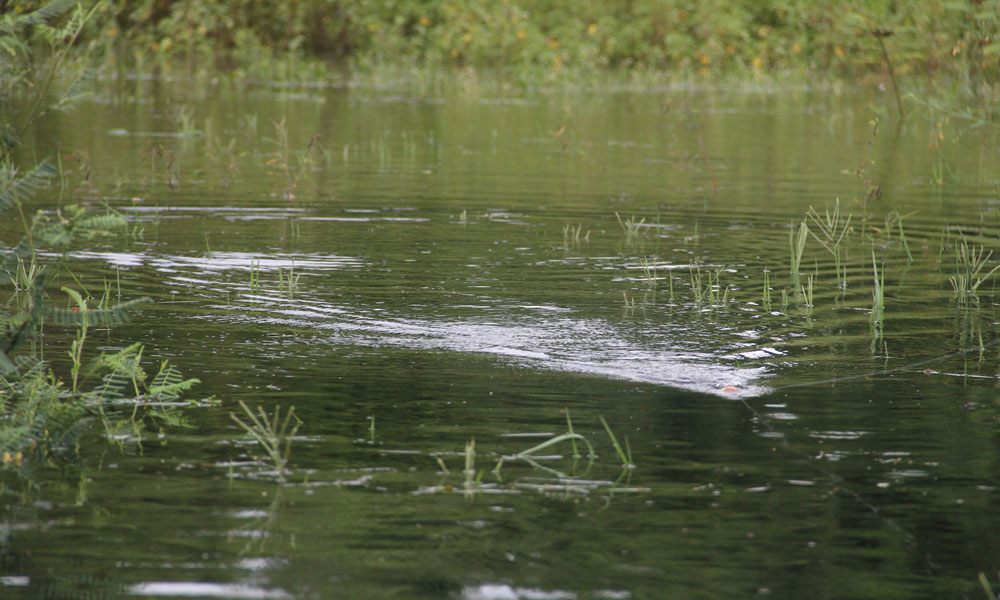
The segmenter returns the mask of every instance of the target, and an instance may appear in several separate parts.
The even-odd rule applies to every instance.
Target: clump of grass
[[[279,481],[285,482],[285,469],[291,449],[292,440],[300,426],[302,422],[295,414],[294,406],[289,408],[282,420],[281,415],[281,408],[276,406],[273,417],[269,417],[262,407],[258,405],[256,414],[241,400],[239,404],[248,420],[246,422],[234,413],[230,414],[231,418],[264,450],[265,457],[254,457],[257,461],[268,462],[275,468]]]
[[[582,223],[574,227],[574,226],[568,224],[563,226],[563,247],[567,249],[574,247],[578,247],[582,242],[589,242],[590,231],[588,230],[584,235],[582,231]]]
[[[293,259],[290,267],[286,274],[280,266],[278,270],[279,284],[279,290],[284,292],[286,290],[291,294],[297,290],[299,280],[302,274],[296,274],[294,270],[294,259]]]
[[[841,250],[841,244],[849,229],[852,215],[848,214],[845,218],[840,211],[839,197],[835,202],[833,212],[826,210],[822,216],[811,205],[807,213],[807,217],[815,226],[815,230],[807,229],[812,236],[834,257],[838,286],[846,288],[847,282],[846,265],[842,271]],[[798,250],[800,258],[802,250]],[[799,245],[804,246],[804,241]]]
[[[623,298],[624,306],[626,310],[634,310],[636,307],[636,303],[634,298],[629,296],[627,292],[623,289]]]
[[[983,275],[982,273],[992,255],[992,251],[986,252],[983,247],[970,247],[964,238],[956,249],[956,274],[948,279],[954,289],[954,297],[957,302],[964,305],[971,301],[977,301],[977,291],[981,284],[989,278],[999,269],[1000,265],[994,267]]]
[[[615,212],[616,217],[625,235],[625,239],[626,243],[632,243],[638,239],[641,234],[641,229],[645,222],[645,218],[638,219],[637,221],[634,215],[623,220],[621,216],[618,212]]]
[[[691,285],[695,300],[696,306],[719,307],[725,306],[729,300],[729,286],[723,288],[719,280],[720,278],[721,268],[714,271],[708,271],[703,275],[699,265],[696,269],[690,271]]]

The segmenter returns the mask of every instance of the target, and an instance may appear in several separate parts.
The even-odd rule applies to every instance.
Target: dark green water
[[[54,115],[37,134],[38,155],[85,156],[87,163],[68,159],[67,196],[106,202],[130,216],[132,233],[79,250],[73,263],[85,285],[120,278],[124,297],[152,296],[158,304],[96,343],[108,349],[141,339],[150,361],[169,358],[222,406],[185,409],[191,428],[168,428],[121,452],[93,431],[85,446],[86,486],[52,473],[40,491],[3,496],[0,595],[6,598],[453,598],[466,600],[632,598],[983,598],[978,572],[995,577],[1000,564],[996,304],[992,279],[980,287],[978,302],[956,303],[950,285],[959,238],[990,249],[1000,246],[1000,159],[996,131],[937,114],[869,123],[890,99],[783,90],[498,97],[476,92],[406,95],[367,89],[280,90],[138,81],[114,88],[68,114]],[[248,456],[253,450],[229,416],[240,400],[272,410],[293,405],[303,422],[292,448],[286,484]],[[839,289],[833,257],[812,238],[804,249],[799,286],[814,276],[814,305],[806,307],[789,274],[789,233],[811,207],[832,211],[836,197],[853,220],[842,246],[848,285]],[[568,443],[553,446],[534,464],[510,456],[567,429],[565,410],[599,456],[574,460]],[[884,337],[872,334],[872,253],[885,278]],[[695,271],[717,277],[726,302],[695,301]],[[635,468],[623,470],[599,417],[630,445]],[[465,446],[475,439],[475,471],[465,475]],[[893,217],[902,215],[909,260]],[[772,304],[761,299],[768,270]],[[615,214],[638,225],[627,235]],[[278,283],[294,268],[297,286]]]

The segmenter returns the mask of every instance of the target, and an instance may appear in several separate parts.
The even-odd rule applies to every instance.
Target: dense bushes
[[[926,72],[995,80],[1000,72],[1000,0],[930,0],[918,3],[893,0],[849,0],[822,4],[805,0],[449,0],[290,0],[286,2],[255,0],[106,0],[106,17],[90,39],[104,39],[141,59],[186,56],[213,58],[229,66],[246,67],[275,57],[318,58],[359,68],[382,64],[498,68],[522,76],[559,76],[619,68],[665,72],[679,76],[755,73],[759,72],[855,74],[881,70],[881,50],[871,30],[893,30],[888,46],[899,72]],[[0,1],[0,10],[27,10],[38,1]]]

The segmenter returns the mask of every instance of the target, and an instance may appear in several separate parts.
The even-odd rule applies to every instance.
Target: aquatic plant
[[[903,220],[907,217],[911,216],[916,213],[909,213],[905,215],[901,215],[898,211],[894,210],[886,215],[885,220],[885,229],[887,237],[890,237],[893,228],[897,228],[900,244],[906,253],[909,264],[913,262],[913,258],[903,226]]]
[[[589,242],[590,234],[589,229],[581,239],[582,228],[582,224],[579,224],[575,227],[569,224],[563,226],[563,248],[569,249],[570,248],[579,246],[582,241]]]
[[[712,308],[725,306],[729,301],[729,286],[721,287],[720,276],[722,269],[702,273],[699,265],[689,271],[691,286],[696,306]]]
[[[801,265],[801,261],[804,251],[805,245],[809,235],[809,227],[804,219],[797,229],[793,226],[789,231],[790,272],[793,279],[794,287],[798,287],[797,281],[800,274]]]
[[[275,166],[281,171],[285,179],[285,186],[281,195],[287,199],[294,199],[301,179],[310,171],[315,162],[312,153],[319,139],[319,134],[312,135],[303,152],[293,154],[284,116],[280,121],[273,121],[276,138],[265,140],[275,145],[275,149],[265,163],[268,166]]]
[[[634,215],[623,220],[620,214],[616,210],[615,215],[622,230],[625,236],[625,242],[629,244],[634,243],[640,236],[645,222],[645,218],[638,219],[637,221]]]
[[[625,444],[624,449],[606,421],[602,416],[598,416],[607,433],[616,451],[618,457],[622,464],[623,468],[630,469],[634,469],[635,467],[633,460],[628,438],[627,435],[624,439]]]
[[[291,265],[286,273],[280,266],[278,269],[279,291],[286,291],[290,294],[293,294],[298,288],[298,283],[302,273],[296,274],[294,270],[294,259],[291,260]]]
[[[806,285],[800,288],[800,294],[802,298],[803,305],[808,309],[812,309],[814,306],[814,287],[813,283],[814,279],[812,274],[807,276],[807,281]]]
[[[294,406],[289,408],[282,419],[280,406],[276,407],[271,418],[261,406],[257,406],[257,412],[252,411],[241,399],[239,403],[247,420],[245,421],[234,413],[229,415],[264,452],[264,457],[253,457],[260,462],[269,462],[276,472],[279,481],[285,482],[285,469],[291,450],[292,441],[302,422],[295,414]]]
[[[771,291],[769,275],[769,269],[765,266],[763,270],[763,277],[762,304],[766,311],[771,311]]]
[[[955,267],[956,273],[949,279],[954,291],[954,299],[961,304],[965,304],[971,301],[977,301],[977,291],[981,284],[988,279],[999,269],[1000,265],[995,266],[983,275],[982,273],[992,255],[992,251],[986,252],[984,247],[970,247],[966,240],[962,239],[956,248]]]
[[[66,109],[85,93],[86,69],[75,70],[68,82],[60,75],[81,33],[102,5],[94,2],[89,8],[69,0],[55,0],[32,12],[5,11],[0,17],[0,46],[7,57],[0,64],[0,97],[21,94],[30,101],[28,111],[11,114],[7,103],[0,104],[0,213],[14,212],[24,229],[21,239],[7,242],[0,263],[0,290],[10,287],[14,301],[0,308],[0,450],[13,458],[4,466],[47,462],[76,463],[77,440],[89,417],[100,416],[110,438],[122,405],[131,410],[120,420],[132,422],[135,432],[142,420],[154,412],[138,409],[162,392],[174,398],[198,381],[184,379],[165,365],[149,387],[140,363],[142,346],[136,343],[118,352],[88,362],[86,350],[90,326],[107,328],[126,322],[148,297],[110,303],[111,285],[105,280],[104,295],[93,308],[86,287],[66,265],[68,250],[80,242],[126,230],[128,222],[120,212],[107,208],[97,210],[64,201],[58,207],[38,209],[29,219],[26,208],[59,171],[45,159],[32,168],[19,167],[11,153],[21,137],[40,116],[51,110]],[[41,335],[42,325],[76,332],[69,349],[71,385],[67,388],[61,375],[43,359],[51,342]],[[71,305],[54,306],[48,293],[56,273],[67,274],[83,292],[63,286]],[[36,53],[28,34],[42,36],[48,45],[48,54]],[[107,370],[96,387],[84,392],[87,378]],[[60,26],[48,26],[56,17],[70,15]],[[177,423],[177,416],[161,409],[162,418]]]
[[[884,319],[885,301],[884,296],[885,284],[884,280],[885,274],[885,270],[884,263],[880,272],[874,252],[872,250],[873,276],[873,301],[869,319],[872,342],[871,348],[874,354],[880,341],[881,342],[883,353],[887,354],[886,342],[884,336]]]
[[[251,259],[249,275],[250,294],[256,293],[256,292],[260,285],[260,260],[255,258]]]
[[[810,205],[806,216],[814,225],[815,229],[806,228],[812,236],[834,257],[836,274],[839,286],[846,289],[847,283],[846,265],[842,273],[841,244],[849,230],[852,215],[848,214],[845,219],[841,213],[839,197],[837,198],[832,212],[827,209],[822,216]],[[797,261],[801,260],[803,241],[796,246],[798,257]]]

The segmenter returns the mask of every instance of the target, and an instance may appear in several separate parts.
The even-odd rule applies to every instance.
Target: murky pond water
[[[996,131],[942,116],[872,120],[885,99],[784,90],[765,93],[719,90],[498,97],[477,93],[401,95],[369,89],[316,89],[299,94],[265,87],[193,86],[139,80],[101,94],[72,114],[54,115],[38,138],[38,154],[57,153],[73,171],[66,184],[129,215],[129,235],[95,242],[72,257],[82,283],[120,282],[123,297],[150,296],[158,302],[133,323],[102,336],[106,348],[144,340],[149,360],[168,358],[201,382],[196,394],[222,403],[185,409],[190,428],[170,428],[120,452],[93,433],[86,446],[86,486],[54,476],[28,503],[13,493],[4,496],[0,596],[15,598],[310,598],[369,597],[493,599],[774,597],[881,598],[982,597],[978,572],[994,577],[1000,564],[996,304],[992,278],[969,300],[956,299],[951,283],[961,242],[993,249],[1000,238],[1000,159]],[[285,482],[281,484],[229,416],[239,400],[300,415]],[[808,237],[797,278],[790,274],[794,238],[811,205],[820,219],[806,222],[818,236],[837,199],[847,231],[836,255]],[[597,457],[565,440],[522,459],[516,454],[567,430],[567,412]],[[601,418],[629,450],[634,468],[624,468]],[[872,319],[876,272],[885,298],[882,319]]]

